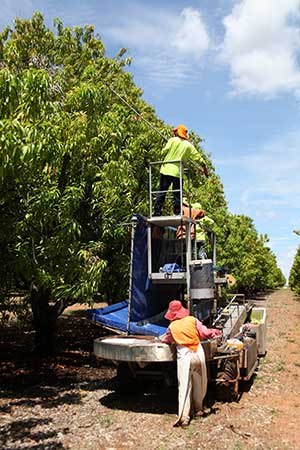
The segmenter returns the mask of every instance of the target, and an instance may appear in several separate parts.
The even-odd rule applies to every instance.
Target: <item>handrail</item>
[[[215,320],[213,321],[212,326],[215,326],[220,319],[224,314],[224,310],[229,307],[233,304],[237,296],[239,296],[239,294],[235,294],[233,298],[230,301],[222,310]],[[233,311],[230,315],[230,319],[232,320],[232,317]]]
[[[152,215],[152,198],[153,194],[156,194],[162,192],[166,193],[169,192],[173,193],[175,192],[179,192],[180,194],[180,204],[182,204],[183,200],[183,172],[185,171],[184,166],[184,161],[180,160],[172,160],[168,161],[162,161],[150,162],[149,167],[149,198],[150,216],[151,219]],[[152,191],[152,167],[157,165],[168,164],[170,163],[175,163],[179,164],[180,177],[180,189],[175,189],[177,190],[172,189],[168,189],[168,191],[160,191],[158,190]]]
[[[150,162],[150,166],[155,165],[159,165],[169,163],[183,163],[183,161],[181,160],[171,160],[165,161],[164,160],[160,161]]]

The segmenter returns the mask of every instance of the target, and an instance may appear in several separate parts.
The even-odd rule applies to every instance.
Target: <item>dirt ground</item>
[[[116,449],[167,450],[171,449],[240,450],[270,449],[275,450],[295,450],[300,448],[300,333],[300,302],[295,300],[288,289],[281,289],[258,299],[257,304],[267,305],[267,355],[260,359],[258,371],[238,402],[228,403],[215,402],[205,417],[193,420],[187,429],[173,428],[177,407],[177,393],[175,388],[167,389],[160,384],[152,386],[151,391],[120,394],[116,389],[115,368],[107,362],[95,358],[92,353],[92,340],[102,334],[101,329],[83,319],[72,314],[62,317],[59,322],[59,357],[40,360],[31,354],[33,332],[29,329],[24,331],[13,327],[2,329],[0,333],[1,364],[0,369],[0,448],[4,450],[53,450],[66,449],[81,450]]]

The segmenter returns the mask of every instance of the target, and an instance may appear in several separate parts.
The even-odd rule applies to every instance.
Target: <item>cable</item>
[[[103,84],[112,92],[125,104],[141,118],[147,125],[155,131],[166,141],[168,140],[163,134],[146,119],[131,105],[130,106],[129,102],[111,87],[109,84],[102,80],[98,80]]]
[[[125,99],[109,85],[109,84],[102,80],[98,80],[104,85],[112,92],[125,104],[141,118],[146,124],[160,135],[167,143],[168,139],[155,127],[146,119]],[[199,165],[192,160],[189,161],[196,167],[199,168]]]

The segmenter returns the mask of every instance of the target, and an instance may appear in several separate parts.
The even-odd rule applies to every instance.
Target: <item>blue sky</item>
[[[182,123],[205,138],[204,149],[211,154],[213,163],[223,183],[230,211],[237,214],[246,214],[253,218],[257,231],[268,235],[279,265],[287,277],[300,239],[292,231],[300,226],[300,129],[299,125],[300,113],[300,17],[299,0],[193,0],[189,1],[143,0],[83,0],[1,0],[0,27],[10,24],[15,16],[30,17],[35,10],[42,11],[47,25],[52,26],[53,17],[60,17],[65,25],[94,24],[96,31],[103,41],[109,55],[114,56],[120,48],[126,47],[133,60],[129,70],[133,73],[135,82],[144,90],[144,99],[154,106],[158,115],[167,123],[174,125]]]

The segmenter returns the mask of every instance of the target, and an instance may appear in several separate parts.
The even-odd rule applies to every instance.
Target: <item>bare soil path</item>
[[[173,389],[168,390],[157,384],[150,392],[120,395],[116,390],[115,367],[92,356],[92,340],[101,334],[100,329],[82,319],[70,316],[60,319],[59,343],[62,351],[58,357],[45,360],[34,358],[30,352],[33,334],[31,330],[20,330],[12,327],[3,329],[0,334],[0,448],[4,450],[56,450],[65,449],[80,450],[117,449],[164,450],[178,449],[225,450],[300,450],[300,302],[295,300],[288,289],[282,289],[260,298],[257,303],[267,306],[268,354],[260,360],[260,366],[248,390],[243,393],[238,403],[214,403],[210,414],[203,418],[194,420],[187,429],[173,428],[177,406],[177,392]]]

